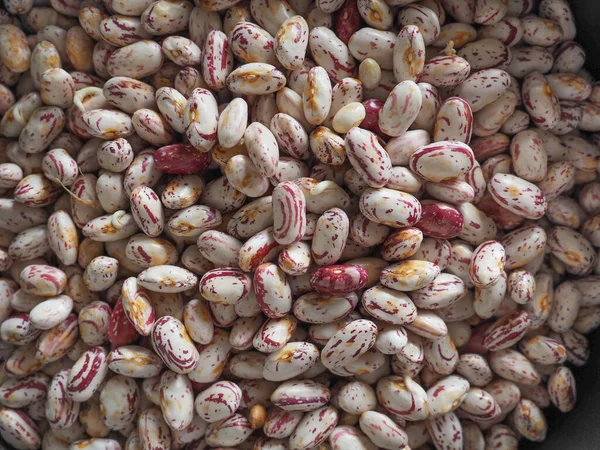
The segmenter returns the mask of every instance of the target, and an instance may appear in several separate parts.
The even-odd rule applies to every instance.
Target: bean
[[[389,180],[389,173],[391,169],[391,162],[388,155],[378,143],[374,134],[356,127],[349,130],[346,136],[344,146],[349,160],[355,169],[368,185],[375,188],[384,186]]]
[[[544,439],[547,431],[547,424],[544,416],[542,412],[535,403],[526,399],[522,399],[515,409],[514,416],[513,415],[516,430],[530,440],[535,441],[539,441]]]
[[[544,76],[538,73],[532,73],[527,76],[523,83],[523,94],[524,104],[534,123],[539,127],[546,130],[554,128],[560,119],[560,108],[558,104],[558,99],[550,86]]]
[[[328,294],[344,294],[361,288],[367,283],[368,277],[368,272],[360,266],[348,264],[335,265],[322,268],[315,270],[310,276],[310,286],[319,293]]]
[[[2,437],[11,445],[28,449],[34,449],[39,447],[41,439],[37,428],[29,416],[25,413],[14,409],[1,407],[0,410],[0,424],[2,428]]]
[[[490,364],[495,373],[500,375],[507,380],[529,385],[537,385],[540,381],[540,375],[529,360],[520,353],[514,350],[505,349],[498,352],[494,352],[490,358]]]
[[[169,429],[161,413],[161,410],[155,407],[147,409],[141,413],[138,419],[138,431],[140,440],[142,446],[147,445],[158,445],[159,447],[168,448],[171,444],[171,438]]]
[[[184,115],[184,123],[185,133],[191,143],[195,148],[205,152],[210,150],[216,141],[216,135],[218,123],[218,116],[217,105],[213,95],[207,89],[197,88],[192,93],[185,106]]]
[[[0,30],[0,42],[2,42],[2,50],[0,53],[0,61],[12,71],[20,73],[24,72],[30,68],[31,51],[28,46],[25,33],[17,26],[10,24],[4,24]]]
[[[495,174],[490,180],[488,184],[490,192],[495,200],[512,212],[520,216],[528,218],[542,217],[546,209],[546,199],[540,190],[534,185],[524,180],[513,175],[505,174]]]
[[[458,235],[463,227],[464,219],[460,212],[452,206],[444,203],[428,200],[430,201],[423,201],[421,205],[422,209],[421,219],[415,226],[421,230],[426,235],[432,237],[441,239],[454,237]]]
[[[374,89],[378,87],[381,81],[381,68],[379,64],[373,58],[367,58],[361,62],[359,66],[358,76],[360,80],[367,89]]]
[[[69,397],[74,400],[80,402],[88,400],[96,392],[107,373],[109,360],[107,352],[101,347],[96,347],[89,350],[82,355],[71,369],[68,376],[67,386],[66,386]]]
[[[323,27],[314,27],[309,34],[309,46],[313,57],[318,64],[325,68],[331,78],[336,82],[348,76],[353,76],[356,66],[354,59],[345,43],[337,37],[335,33],[327,28]]]
[[[100,392],[99,400],[102,412],[102,420],[112,429],[118,429],[126,426],[134,421],[136,412],[139,409],[140,395],[138,387],[132,379],[118,375],[109,380]]]
[[[328,73],[321,67],[312,67],[309,72],[306,85],[303,94],[303,106],[304,114],[309,123],[313,125],[318,125],[324,121],[328,115],[331,105],[331,84]]]
[[[240,402],[242,393],[239,387],[234,383],[227,381],[214,383],[209,389],[205,390],[195,398],[195,409],[201,418],[211,423],[221,420],[228,417],[238,409]],[[219,402],[212,398],[213,395],[223,399]]]
[[[287,281],[285,273],[273,263],[263,263],[256,270],[253,281],[255,288],[256,298],[264,314],[271,318],[280,318],[284,316],[291,310],[292,300],[291,290]]]
[[[226,82],[227,88],[233,92],[249,95],[260,95],[281,90],[285,85],[286,79],[284,75],[273,66],[266,63],[248,63],[231,72],[227,77]],[[253,78],[256,78],[256,83]]]
[[[399,136],[404,134],[417,117],[422,105],[422,95],[420,90],[414,81],[406,80],[398,84],[389,94],[380,113],[378,122],[380,130],[384,133],[391,136]]]
[[[429,409],[426,392],[416,383],[409,377],[389,376],[381,379],[377,384],[377,392],[378,400],[386,410],[407,419],[414,420],[422,420],[429,416]]]

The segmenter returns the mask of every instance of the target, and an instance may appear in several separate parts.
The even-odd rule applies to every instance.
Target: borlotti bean
[[[572,12],[566,0],[517,1],[489,0],[372,0],[251,0],[248,5],[231,0],[106,0],[105,5],[53,0],[46,2],[6,0],[0,14],[0,354],[0,437],[15,449],[176,449],[232,448],[262,450],[360,450],[517,448],[519,439],[540,441],[547,435],[546,407],[569,413],[576,405],[577,385],[569,365],[584,366],[591,352],[585,335],[600,327],[599,238],[600,89],[583,68],[586,53],[577,42]]]

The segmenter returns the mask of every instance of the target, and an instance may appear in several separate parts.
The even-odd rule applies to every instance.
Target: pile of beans
[[[0,13],[0,387],[0,436],[16,449],[73,450],[411,450],[515,450],[523,440],[542,441],[547,436],[546,412],[572,410],[577,399],[572,367],[585,365],[590,351],[586,335],[600,326],[600,169],[600,90],[583,67],[586,58],[565,0],[481,0],[158,0],[5,0]]]

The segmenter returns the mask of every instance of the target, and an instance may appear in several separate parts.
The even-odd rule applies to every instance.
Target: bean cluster
[[[583,68],[586,59],[566,0],[115,0],[4,0],[0,15],[0,357],[0,436],[15,449],[72,450],[517,450],[521,440],[543,441],[547,434],[546,410],[572,411],[577,397],[572,366],[584,366],[590,353],[586,335],[600,326],[600,87]]]

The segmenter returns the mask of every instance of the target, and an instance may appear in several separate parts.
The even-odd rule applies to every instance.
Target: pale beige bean
[[[361,82],[366,89],[375,89],[380,84],[381,78],[381,68],[379,64],[373,58],[367,58],[363,60],[359,66],[358,77]]]

